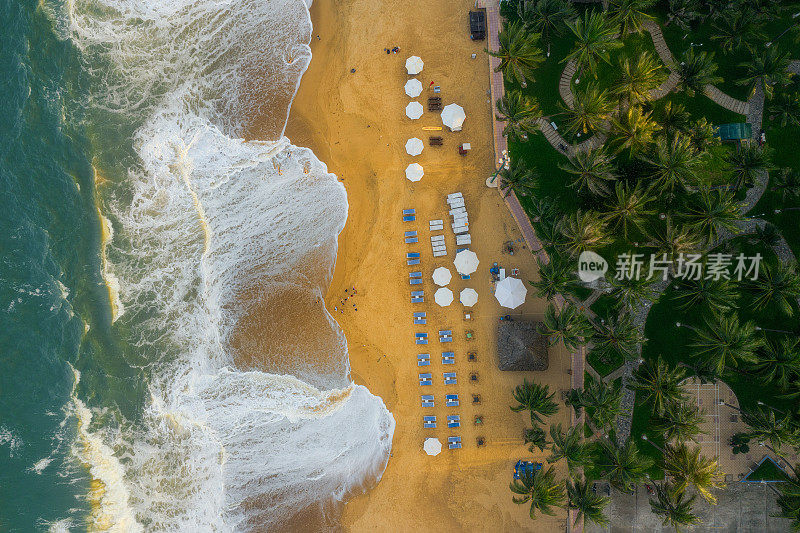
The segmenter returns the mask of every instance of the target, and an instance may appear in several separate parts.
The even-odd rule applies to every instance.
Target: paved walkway
[[[706,85],[703,92],[713,101],[724,108],[739,114],[748,115],[750,110],[749,103],[735,99],[727,95],[713,85]]]

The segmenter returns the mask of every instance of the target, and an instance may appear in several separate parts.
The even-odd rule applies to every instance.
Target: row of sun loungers
[[[403,220],[404,222],[415,221],[416,219],[415,213],[415,209],[404,209],[402,213],[403,213]]]
[[[406,254],[407,260],[407,264],[410,266],[416,265],[420,264],[420,260],[421,254],[417,252],[409,252]]]
[[[423,303],[424,301],[424,291],[420,290],[416,291],[411,291],[411,303]]]
[[[457,384],[456,372],[443,372],[443,379],[445,385]],[[420,385],[425,386],[432,385],[432,373],[420,373],[419,376]]]
[[[423,427],[427,429],[435,429],[437,426],[437,417],[434,415],[424,415],[423,418]],[[447,428],[460,428],[460,415],[447,415]]]
[[[446,394],[445,397],[446,402],[446,406],[451,407],[459,407],[459,399],[458,394]],[[422,407],[435,407],[434,395],[421,395]]]
[[[426,312],[415,312],[413,313],[414,323],[416,325],[422,325],[426,324],[427,319],[426,318]]]
[[[439,338],[440,342],[444,343],[448,342],[452,342],[452,330],[440,330],[439,333]]]
[[[446,256],[447,254],[445,239],[444,235],[436,235],[431,237],[431,244],[433,252],[433,257],[439,257]]]
[[[444,225],[444,224],[443,220],[439,219],[437,220],[430,220],[429,223],[429,229],[431,232],[436,231],[443,231]]]
[[[442,352],[442,364],[447,365],[454,364],[454,352]],[[430,354],[426,353],[421,353],[423,354],[418,354],[418,366],[430,366]],[[427,338],[425,337],[419,337],[426,340],[426,343],[416,343],[419,344],[427,344]]]
[[[412,230],[410,231],[406,231],[404,235],[406,244],[410,244],[417,243],[418,241],[417,234],[416,230]]]

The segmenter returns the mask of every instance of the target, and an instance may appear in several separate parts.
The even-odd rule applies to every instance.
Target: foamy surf
[[[302,510],[340,500],[380,478],[388,459],[395,421],[380,399],[350,381],[346,341],[319,298],[330,282],[338,238],[347,217],[345,189],[310,150],[293,146],[282,136],[289,105],[310,58],[311,25],[307,5],[300,0],[232,1],[185,1],[151,5],[121,0],[69,2],[57,26],[80,48],[97,89],[87,106],[96,111],[96,127],[102,137],[102,116],[115,116],[137,126],[131,142],[138,160],[102,191],[101,216],[106,217],[103,268],[117,323],[136,352],[135,363],[152,395],[141,417],[131,421],[118,413],[92,418],[105,405],[88,406],[76,395],[72,408],[78,423],[77,456],[86,463],[95,485],[92,527],[102,530],[232,530],[280,527]],[[233,345],[235,337],[254,336],[243,327],[244,320],[289,298],[313,302],[326,331],[304,331],[305,323],[282,315],[281,330],[271,330],[268,322],[258,334],[268,339]],[[275,141],[246,141],[240,137],[255,115],[275,133]],[[242,371],[235,364],[244,358],[261,360],[257,367]],[[308,334],[319,336],[325,344],[294,342]],[[270,345],[267,360],[254,347]],[[281,349],[268,340],[288,339]]]

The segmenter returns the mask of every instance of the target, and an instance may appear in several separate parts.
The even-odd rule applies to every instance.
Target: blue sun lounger
[[[425,415],[427,416],[423,416],[423,427],[427,429],[431,429],[436,428],[436,416],[434,415]]]
[[[432,385],[432,374],[428,373],[421,373],[419,375],[420,386]]]
[[[443,364],[447,365],[454,364],[454,352],[442,352],[442,364]]]
[[[420,272],[413,272],[409,273],[409,283],[412,285],[417,285],[422,284],[423,280],[422,279],[422,273]]]
[[[415,337],[416,344],[428,344],[427,333],[417,333],[416,332]]]
[[[448,441],[449,449],[458,449],[462,448],[461,440],[461,436],[450,436],[452,437],[448,437]]]
[[[421,256],[419,252],[409,252],[406,254],[407,260],[407,265],[411,266],[420,264],[421,260],[420,258]]]
[[[418,354],[418,366],[429,366],[430,364],[430,355],[426,353],[427,354]]]
[[[446,406],[451,407],[455,407],[459,406],[459,399],[457,394],[447,394],[446,396],[445,394],[446,402]]]
[[[416,271],[414,272],[410,272],[409,275],[410,278],[422,278],[422,272],[420,271]]]
[[[415,230],[408,230],[410,231],[405,231],[404,234],[405,237],[417,237],[417,231]]]
[[[418,243],[418,238],[416,237],[409,237],[405,238],[405,243],[407,244],[411,244]]]
[[[449,415],[447,416],[448,428],[456,428],[460,427],[460,415]]]
[[[414,215],[415,213],[415,209],[413,208],[409,209],[405,209],[402,211],[403,215]]]
[[[421,285],[423,282],[423,280],[421,279],[409,279],[409,284],[412,285]]]
[[[444,384],[447,385],[453,384],[457,384],[456,373],[454,372],[447,372],[443,373]]]
[[[434,395],[421,395],[421,401],[422,407],[434,407]]]
[[[411,291],[411,303],[423,303],[424,301],[424,291],[419,290],[421,291]]]
[[[417,325],[425,325],[426,323],[426,312],[414,312],[413,314],[414,324]]]

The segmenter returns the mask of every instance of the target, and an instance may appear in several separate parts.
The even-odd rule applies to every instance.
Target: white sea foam
[[[229,340],[250,307],[276,294],[319,296],[330,281],[337,236],[345,224],[347,205],[344,189],[310,150],[292,146],[282,133],[290,99],[309,60],[311,29],[307,6],[302,0],[230,1],[200,0],[144,4],[129,0],[77,1],[67,5],[68,22],[57,24],[79,46],[94,77],[104,88],[88,106],[121,116],[138,126],[133,143],[139,159],[121,185],[109,188],[102,207],[118,230],[107,246],[125,315],[118,317],[139,352],[152,397],[141,421],[118,420],[115,426],[92,421],[92,412],[77,397],[73,403],[82,444],[75,453],[88,463],[93,478],[104,486],[94,523],[117,520],[132,528],[155,530],[224,530],[279,526],[305,507],[340,498],[379,477],[388,459],[395,421],[380,399],[350,382],[346,343],[332,318],[320,308],[331,329],[330,343],[309,354],[289,342],[282,355],[294,365],[256,371],[235,370]],[[274,117],[275,142],[245,141],[238,138],[252,116]],[[304,336],[300,323],[289,337]],[[266,336],[288,335],[285,331],[269,331]]]

